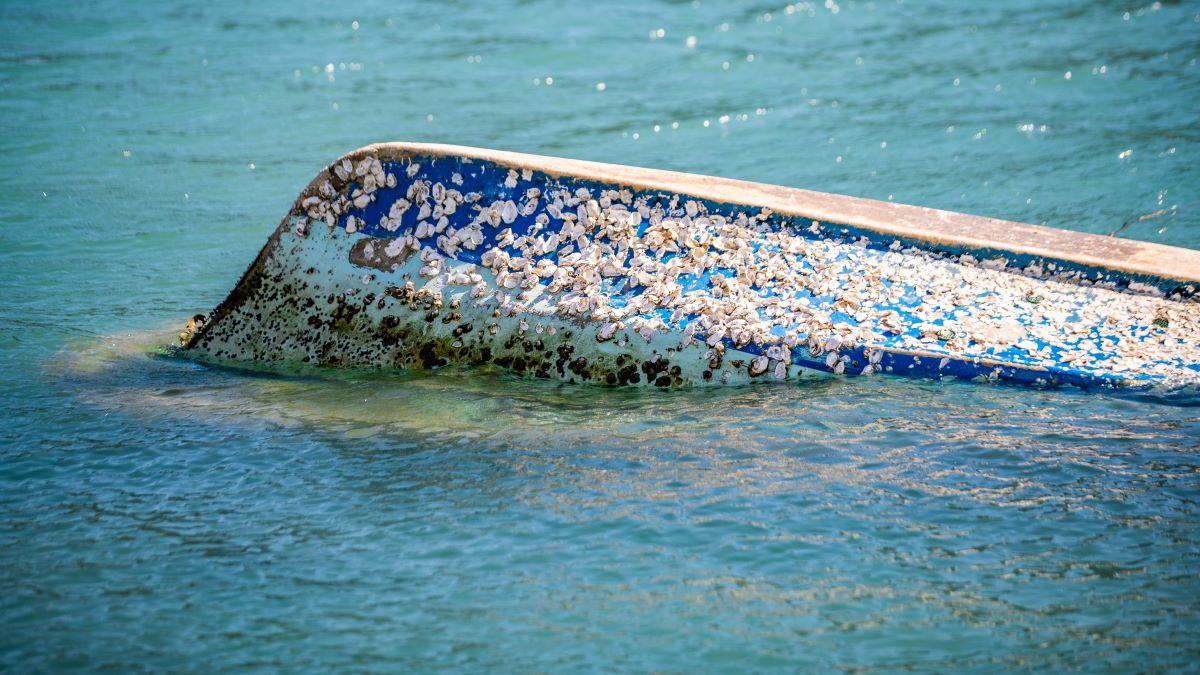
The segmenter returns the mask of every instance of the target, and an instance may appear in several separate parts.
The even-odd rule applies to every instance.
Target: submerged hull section
[[[389,144],[364,148],[334,163],[308,186],[225,303],[181,334],[184,353],[203,361],[235,365],[253,363],[392,368],[433,368],[453,363],[493,364],[539,377],[629,385],[682,386],[847,374],[889,374],[1085,384],[1186,385],[1200,382],[1200,303],[1196,302],[1197,252],[856,199],[702,177],[445,146]]]

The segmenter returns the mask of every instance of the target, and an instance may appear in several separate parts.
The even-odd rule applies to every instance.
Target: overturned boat
[[[883,374],[1089,385],[1196,385],[1200,378],[1200,251],[1035,226],[950,212],[712,177],[447,145],[391,142],[365,147],[336,160],[307,186],[230,295],[209,316],[197,315],[181,335],[182,354],[209,363],[434,369],[452,363],[493,364],[542,378],[667,387],[820,376]]]

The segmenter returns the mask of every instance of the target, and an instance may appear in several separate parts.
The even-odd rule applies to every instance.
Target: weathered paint
[[[904,206],[898,220],[926,212],[936,222],[900,231],[878,223],[892,206],[830,195],[824,212],[840,214],[842,221],[819,220],[786,189],[699,177],[689,193],[657,189],[664,184],[687,187],[678,174],[457,148],[392,144],[367,147],[335,162],[308,187],[230,296],[207,320],[194,323],[182,336],[186,354],[211,362],[309,363],[323,366],[436,367],[450,363],[491,363],[538,376],[615,384],[693,385],[832,373],[891,373],[927,377],[952,376],[1081,384],[1189,384],[1200,382],[1200,312],[1194,251],[1139,244],[1122,252],[1136,263],[1097,265],[1094,254],[1043,256],[1044,250],[1076,249],[1091,236],[1017,224],[1024,237],[1040,234],[1040,248],[995,238],[980,246],[955,233],[969,223],[995,230],[997,221]],[[730,194],[731,187],[750,185],[783,211],[714,199]],[[1161,249],[1180,252],[1168,266],[1153,264]]]

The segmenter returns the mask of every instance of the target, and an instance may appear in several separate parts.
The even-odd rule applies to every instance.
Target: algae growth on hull
[[[851,225],[815,220],[667,192],[605,184],[459,155],[424,155],[386,144],[350,154],[314,180],[225,303],[182,335],[186,353],[217,363],[259,362],[433,369],[450,363],[494,364],[544,378],[664,387],[744,381],[760,377],[783,380],[828,373],[976,377],[1038,383],[1186,385],[1200,380],[1200,308],[1194,286],[1027,256],[1027,260],[978,249],[958,254]]]

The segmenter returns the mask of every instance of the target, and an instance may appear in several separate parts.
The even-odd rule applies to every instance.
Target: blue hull
[[[928,210],[703,177],[446,147],[396,145],[368,147],[334,163],[308,187],[226,302],[182,334],[185,354],[212,363],[427,368],[454,363],[490,363],[542,377],[631,385],[685,386],[843,374],[880,374],[1112,386],[1193,385],[1200,381],[1200,309],[1195,252]],[[1110,248],[1111,265],[1086,251]]]

